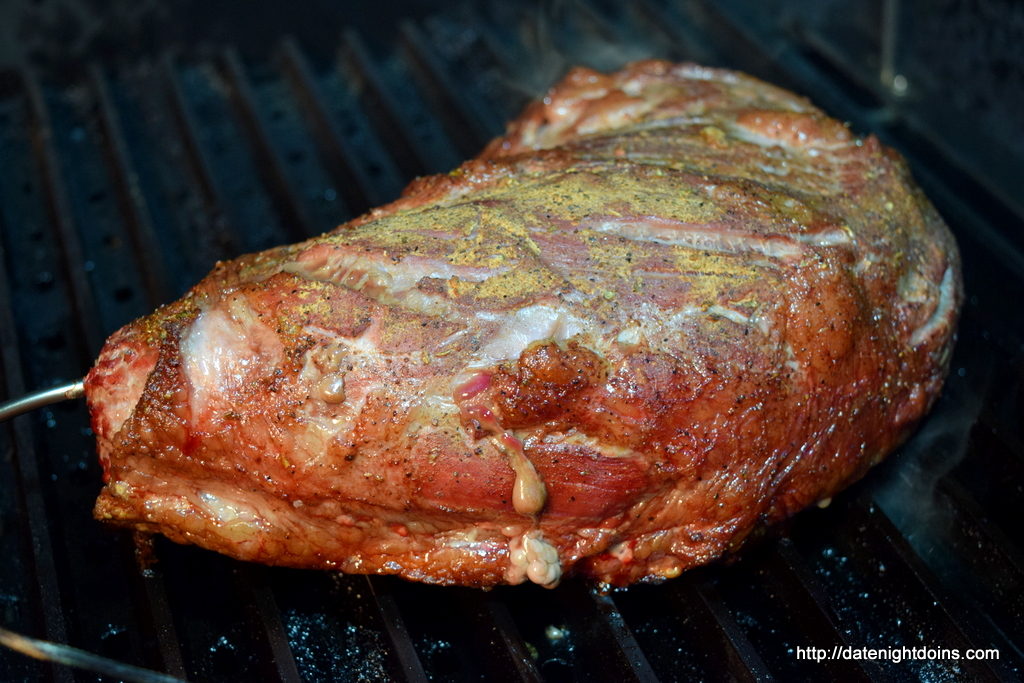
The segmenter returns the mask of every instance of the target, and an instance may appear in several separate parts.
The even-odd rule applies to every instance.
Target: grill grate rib
[[[26,71],[23,76],[34,122],[36,151],[38,155],[52,222],[62,249],[63,265],[68,274],[76,316],[86,348],[85,354],[93,358],[100,350],[103,340],[99,327],[99,311],[84,266],[86,261],[77,230],[75,226],[56,154],[52,146],[53,133],[40,84],[32,71]]]
[[[289,40],[284,43],[283,52],[285,63],[300,102],[304,105],[307,115],[317,134],[327,164],[339,179],[341,190],[348,203],[358,214],[395,197],[381,188],[390,185],[397,188],[398,184],[394,172],[390,170],[374,142],[369,146],[379,165],[375,173],[361,163],[366,160],[367,146],[356,150],[342,134],[331,115],[311,70],[300,50],[294,42]],[[363,124],[362,134],[369,136]]]
[[[297,683],[302,681],[281,620],[279,609],[261,568],[245,566],[240,573],[243,585],[251,596],[250,603],[256,612],[258,621],[262,627],[261,632],[265,635],[277,673],[277,679],[285,683]]]
[[[31,571],[37,583],[31,587],[36,597],[45,638],[58,642],[66,642],[67,630],[63,610],[61,606],[51,536],[39,483],[39,466],[36,458],[37,448],[29,426],[29,416],[22,416],[12,421],[10,427],[13,437],[13,460],[18,479],[21,507],[25,514],[28,539],[32,554]],[[6,255],[0,243],[0,337],[3,353],[3,374],[9,395],[16,396],[25,393],[17,342],[14,338],[15,327],[7,284],[9,280],[5,267]],[[69,671],[54,667],[53,674],[55,679],[62,682],[71,680]],[[23,621],[22,628],[30,627],[27,616],[18,615]]]
[[[160,66],[163,82],[180,135],[204,202],[207,215],[211,217],[219,248],[226,258],[233,253],[237,253],[241,248],[227,223],[223,208],[230,206],[225,200],[215,181],[208,149],[202,142],[199,123],[188,105],[176,66],[174,58],[168,55],[161,62]]]
[[[487,612],[483,618],[501,641],[506,651],[508,657],[519,679],[527,683],[539,682],[542,678],[533,661],[508,608],[501,601],[491,598],[486,598],[482,600],[474,600],[474,606]]]
[[[401,27],[401,35],[408,53],[412,72],[421,82],[421,88],[431,101],[435,115],[443,121],[451,138],[465,159],[476,154],[486,142],[500,132],[497,122],[501,120],[482,100],[469,97],[466,89],[459,87],[443,66],[417,27],[410,23],[404,23]]]
[[[107,162],[113,171],[120,209],[131,229],[133,246],[135,250],[138,263],[146,263],[147,267],[143,271],[147,293],[147,301],[151,308],[170,300],[171,291],[165,265],[162,259],[155,257],[161,252],[149,208],[139,185],[138,177],[132,166],[120,119],[120,115],[113,103],[105,75],[99,65],[93,64],[90,68],[90,81],[98,106],[98,119],[107,148]]]
[[[227,49],[223,56],[224,67],[234,103],[246,127],[248,139],[252,142],[264,184],[271,194],[274,205],[284,222],[290,239],[298,241],[305,238],[314,224],[304,205],[297,196],[289,180],[285,162],[271,141],[267,123],[256,105],[256,100],[243,65],[236,51]]]
[[[419,683],[428,679],[397,604],[395,600],[387,586],[387,579],[379,577],[367,577],[367,582],[385,626],[392,645],[393,651],[400,663],[401,669],[407,680],[413,683]]]
[[[631,670],[632,676],[637,681],[656,681],[657,677],[629,627],[611,598],[607,596],[592,593],[591,596],[596,604],[597,612],[604,624],[605,629],[611,634],[621,653],[621,657]]]

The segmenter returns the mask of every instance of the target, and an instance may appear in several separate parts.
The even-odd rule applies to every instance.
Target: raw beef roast
[[[872,137],[860,138],[802,98],[737,72],[648,60],[608,76],[577,68],[474,160],[447,174],[416,180],[399,200],[312,240],[223,263],[180,300],[114,333],[87,379],[88,400],[106,479],[94,513],[96,517],[259,563],[405,576],[420,581],[481,586],[528,581],[550,586],[571,573],[618,585],[670,577],[734,550],[755,527],[786,517],[850,484],[903,440],[935,399],[947,368],[961,291],[957,249],[941,218],[913,183],[902,160]]]

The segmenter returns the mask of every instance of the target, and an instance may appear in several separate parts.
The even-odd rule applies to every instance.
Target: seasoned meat
[[[182,299],[114,333],[87,379],[87,393],[105,476],[95,517],[261,563],[399,575],[426,582],[482,586],[529,581],[551,586],[570,573],[617,585],[668,578],[734,550],[755,527],[781,519],[850,485],[902,441],[935,399],[947,368],[961,291],[957,249],[941,218],[913,183],[901,158],[872,137],[860,138],[800,97],[736,72],[647,60],[608,76],[578,68],[510,125],[508,134],[452,173],[416,180],[399,200],[315,239],[220,264]]]

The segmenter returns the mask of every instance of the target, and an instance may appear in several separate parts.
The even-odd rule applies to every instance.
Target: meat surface
[[[578,68],[510,125],[508,133],[452,173],[416,180],[400,199],[320,237],[220,264],[182,299],[114,333],[85,383],[106,482],[95,507],[95,517],[260,563],[401,576],[427,582],[481,586],[528,581],[551,586],[570,573],[617,585],[668,578],[736,549],[756,526],[777,521],[848,486],[901,442],[936,398],[948,365],[961,290],[957,249],[944,223],[912,181],[902,160],[872,137],[860,138],[802,98],[737,72],[647,60],[608,76]]]

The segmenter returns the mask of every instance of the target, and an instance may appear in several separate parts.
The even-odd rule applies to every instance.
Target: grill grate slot
[[[631,678],[640,681],[656,681],[657,677],[654,673],[642,650],[639,646],[634,635],[611,598],[604,595],[590,593],[594,603],[607,631],[611,634],[621,653],[621,658],[631,669]]]
[[[24,550],[30,548],[31,559],[17,563],[4,563],[2,570],[5,590],[13,599],[5,600],[3,615],[6,623],[25,632],[34,633],[41,630],[49,640],[66,641],[66,624],[60,601],[50,530],[40,489],[36,442],[31,430],[29,417],[22,415],[1,431],[4,459],[13,463],[14,473],[5,472],[3,483],[18,491],[18,498],[4,496],[3,509],[4,526],[27,526],[20,543],[12,543],[9,537],[4,539],[4,550],[11,550],[10,557],[24,559]],[[25,392],[8,286],[5,246],[0,242],[0,338],[3,352],[3,375],[9,395],[18,396]],[[42,664],[5,656],[2,669],[10,680],[41,675]],[[70,672],[53,667],[52,674],[57,681],[71,681]],[[38,615],[26,602],[31,594],[38,608]]]
[[[496,627],[478,591],[463,589],[446,589],[440,592],[422,590],[422,586],[411,586],[390,578],[388,583],[395,606],[403,616],[403,623],[428,678],[432,680],[473,680],[506,681],[521,680],[517,670],[530,671],[529,661],[516,663],[513,652],[525,650],[525,645],[517,642],[515,629],[498,638]],[[510,650],[505,643],[510,641],[513,645]]]
[[[223,211],[229,206],[222,198],[214,179],[209,154],[201,141],[199,124],[187,103],[173,58],[168,56],[163,59],[160,65],[161,76],[170,101],[172,113],[178,128],[178,134],[195,179],[204,208],[204,212],[210,219],[211,237],[214,241],[211,250],[217,254],[217,259],[230,258],[231,253],[236,253],[241,248],[230,234]]]
[[[111,74],[107,89],[111,98],[112,110],[120,120],[120,133],[124,138],[128,164],[143,207],[153,225],[158,248],[149,258],[164,261],[172,295],[180,294],[193,285],[225,251],[217,246],[217,230],[212,225],[214,218],[209,212],[198,183],[192,176],[193,166],[182,143],[180,129],[169,101],[161,71],[157,65],[144,65],[133,69]]]
[[[469,26],[437,20],[426,20],[423,31],[418,32],[415,26],[409,26],[412,33],[420,43],[418,48],[428,52],[425,57],[439,69],[443,83],[460,86],[449,98],[460,103],[466,100],[473,102],[478,116],[485,117],[483,129],[485,135],[475,153],[494,137],[504,133],[504,124],[519,114],[532,97],[543,95],[543,90],[530,93],[517,92],[509,87],[508,76],[501,71],[502,60],[490,47],[488,42]]]
[[[351,59],[361,73],[366,77],[374,92],[379,92],[381,104],[386,106],[412,144],[422,165],[422,172],[431,173],[447,172],[460,164],[465,158],[457,149],[458,135],[454,139],[446,129],[444,119],[433,111],[426,95],[416,85],[415,69],[406,60],[397,55],[389,55],[376,61],[371,60],[369,50],[360,50],[356,34],[351,34],[349,43]]]
[[[1011,521],[1018,508],[1018,502],[1024,494],[1024,461],[1020,455],[1024,450],[1024,445],[994,427],[983,414],[970,435],[968,454],[960,464],[953,469],[950,475],[965,491],[964,497],[970,497],[973,502],[982,506],[986,519],[985,526],[989,529],[996,529],[1011,540],[1017,551],[1024,546],[1024,531]]]
[[[173,607],[174,621],[189,679],[198,680],[225,681],[230,680],[258,680],[265,670],[277,668],[269,645],[273,636],[267,632],[253,601],[252,591],[246,588],[242,574],[249,568],[234,566],[224,558],[208,556],[191,548],[169,550],[168,543],[158,542],[155,547],[166,579],[168,601]]]
[[[747,638],[718,600],[708,596],[707,590],[702,588],[695,577],[686,577],[684,581],[668,591],[681,613],[696,615],[693,626],[699,633],[698,647],[714,654],[708,663],[717,677],[733,675],[741,676],[747,680],[754,680],[758,674],[765,672],[765,667],[759,656],[754,653]]]
[[[746,679],[751,681],[764,680],[768,675],[768,669],[760,656],[755,650],[746,634],[727,610],[719,594],[712,584],[705,582],[691,582],[681,588],[690,594],[689,602],[700,601],[725,640],[729,658],[733,661],[730,669],[734,672],[741,672]]]
[[[825,590],[794,549],[789,539],[783,539],[770,551],[763,577],[765,581],[763,590],[770,592],[777,601],[778,611],[800,622],[799,627],[802,632],[802,641],[792,641],[791,648],[812,645],[829,650],[836,646],[857,646],[842,629],[842,622],[830,608]],[[860,679],[879,680],[884,677],[880,668],[874,661],[860,661],[849,667],[833,661],[825,664],[833,677],[847,676]]]
[[[955,547],[971,548],[972,552],[924,563],[934,565],[950,578],[945,581],[948,588],[955,587],[961,600],[969,601],[970,607],[964,611],[964,619],[982,612],[1004,634],[1023,633],[1024,588],[1022,584],[1022,556],[1012,541],[990,524],[973,500],[953,481],[947,479],[939,482],[936,492],[936,501],[940,508],[949,511],[950,518],[946,527],[947,541]],[[1003,637],[1003,644],[1017,659],[1021,659],[1021,652]],[[941,553],[937,543],[933,549],[922,549],[926,558]],[[952,598],[947,595],[941,604],[954,604]]]
[[[631,626],[635,640],[643,650],[650,666],[664,680],[720,680],[731,675],[729,659],[725,641],[719,637],[717,623],[702,605],[692,605],[680,597],[680,589],[670,590],[665,587],[636,586],[615,595],[615,601],[624,618]],[[689,582],[691,577],[681,577],[678,581]],[[745,674],[747,668],[740,666],[738,671]]]
[[[972,604],[962,597],[964,591],[978,590],[979,581],[983,581],[978,574],[972,574],[963,581],[957,581],[953,572],[949,568],[915,553],[909,542],[877,507],[872,504],[868,506],[869,513],[876,514],[877,526],[891,547],[895,549],[903,563],[910,568],[920,583],[925,586],[934,606],[976,648],[998,647],[1001,654],[999,660],[969,663],[964,668],[980,678],[994,678],[997,672],[1000,678],[1016,676],[1024,662],[1019,647],[1008,639],[991,621],[991,614],[979,619],[978,603]],[[945,486],[944,482],[939,483],[940,488]]]
[[[233,101],[246,127],[247,137],[254,145],[254,155],[264,183],[270,193],[277,213],[282,217],[289,239],[297,241],[305,238],[314,224],[305,204],[299,199],[289,180],[286,163],[272,142],[268,123],[256,103],[256,99],[241,60],[235,50],[227,50],[222,57],[227,81]]]
[[[310,67],[295,42],[285,41],[282,51],[286,71],[311,125],[316,133],[325,164],[337,179],[341,194],[356,214],[360,214],[378,204],[391,199],[397,194],[397,182],[395,174],[382,159],[378,143],[372,141],[357,150],[346,138],[333,119]],[[375,172],[362,165],[367,149],[375,160]],[[393,194],[382,189],[379,180],[385,180],[395,187]],[[357,127],[352,132],[370,137],[365,128]]]
[[[387,87],[385,78],[378,70],[360,36],[352,30],[344,33],[343,45],[338,56],[338,66],[344,79],[360,96],[369,118],[380,132],[380,137],[387,141],[401,173],[407,178],[452,168],[462,161],[451,152],[451,143],[444,139],[441,130],[425,128],[424,123],[434,119],[424,112],[422,103],[410,106],[410,100],[416,99],[407,92],[403,93],[401,103]]]
[[[288,644],[303,680],[404,680],[402,665],[390,640],[376,600],[365,577],[309,573],[297,570],[275,569],[267,572],[268,583],[280,612]]]
[[[150,311],[146,300],[143,270],[133,248],[133,240],[113,190],[113,177],[103,147],[102,133],[95,115],[98,105],[87,87],[79,86],[62,93],[46,87],[37,105],[43,113],[39,115],[42,132],[48,141],[43,153],[53,155],[52,189],[67,206],[67,219],[56,218],[61,240],[66,238],[65,230],[74,229],[75,238],[65,257],[69,264],[73,263],[71,282],[88,288],[87,294],[96,308],[95,315],[83,313],[79,320],[90,347],[84,351],[90,357],[97,352],[105,331]]]
[[[51,219],[61,251],[63,267],[67,272],[80,333],[85,342],[85,353],[91,357],[98,353],[103,341],[100,331],[98,308],[86,272],[86,261],[72,215],[58,160],[53,147],[53,133],[40,84],[30,70],[23,75],[33,121],[33,138],[39,160],[44,192],[47,200]]]
[[[177,63],[168,57],[163,63],[166,78],[188,147],[196,164],[207,201],[211,203],[211,212],[215,216],[222,212],[223,243],[232,245],[249,252],[265,249],[282,243],[289,237],[266,197],[267,191],[260,181],[256,160],[250,153],[250,147],[242,135],[244,129],[234,117],[225,93],[228,89],[217,70],[210,63]]]
[[[487,141],[501,132],[499,118],[482,99],[470,98],[466,87],[460,87],[444,67],[418,28],[409,22],[401,26],[402,39],[407,50],[412,73],[420,82],[420,88],[431,103],[435,113],[444,124],[461,157],[468,158],[476,154]],[[469,79],[465,84],[472,84],[475,80]]]
[[[83,530],[89,527],[88,513],[93,496],[82,488],[98,476],[98,467],[90,453],[92,438],[82,426],[86,417],[82,405],[62,404],[37,416],[38,481],[27,481],[29,525],[47,524],[51,538],[52,568],[56,575],[55,585],[46,577],[51,570],[41,566],[44,615],[57,604],[63,611],[64,630],[55,639],[65,641],[69,638],[100,654],[117,653],[120,658],[136,664],[146,664],[149,654],[140,640],[140,630],[132,628],[132,597],[118,588],[138,586],[134,563],[118,562],[128,545],[125,538],[104,537],[93,541]],[[33,255],[29,263],[15,262],[17,269],[32,268],[34,272],[13,273],[15,280],[35,284],[34,300],[53,299],[56,311],[29,310],[30,324],[18,324],[29,367],[37,368],[33,384],[78,375],[90,352],[72,340],[101,340],[98,318],[80,316],[77,327],[70,318],[60,316],[63,285],[83,289],[71,295],[82,313],[95,303],[93,283],[86,275],[90,264],[67,213],[74,195],[63,183],[49,109],[41,86],[29,74],[26,78],[27,125],[35,132],[35,144],[30,150],[41,173],[42,194],[26,193],[35,202],[47,200],[34,215],[37,228],[8,233],[12,238],[28,236],[31,246],[18,252]],[[21,218],[29,221],[34,214],[27,211]],[[35,505],[36,494],[42,497],[42,506]],[[52,626],[47,628],[47,637],[54,637]],[[65,131],[74,135],[75,127]]]
[[[332,173],[329,163],[322,162],[324,155],[315,130],[308,125],[308,117],[294,95],[294,90],[287,77],[282,75],[283,67],[279,64],[239,64],[240,77],[245,75],[252,103],[247,105],[261,122],[274,156],[283,161],[282,172],[286,174],[287,194],[303,208],[297,213],[308,222],[302,226],[307,236],[327,231],[355,214],[346,203],[346,196],[338,190],[341,176]]]
[[[98,110],[97,115],[106,148],[106,158],[116,180],[116,191],[120,209],[130,228],[137,263],[145,263],[142,274],[146,284],[147,302],[150,308],[168,301],[172,295],[165,260],[161,256],[161,249],[147,202],[132,164],[119,113],[115,106],[102,68],[95,64],[90,67],[90,84],[95,95]]]
[[[150,567],[141,580],[144,594],[139,604],[145,606],[147,612],[139,617],[143,623],[151,626],[152,637],[162,666],[155,667],[169,674],[183,679],[188,676],[183,660],[180,644],[173,620],[173,609],[168,599],[163,571],[160,566]]]
[[[529,7],[519,3],[484,3],[471,6],[472,15],[464,20],[469,24],[469,29],[480,34],[480,39],[498,65],[506,87],[521,94],[526,99],[538,96],[541,88],[547,87],[552,79],[540,82],[548,72],[560,65],[538,65],[541,38],[538,34],[539,22],[525,24],[525,17]]]

